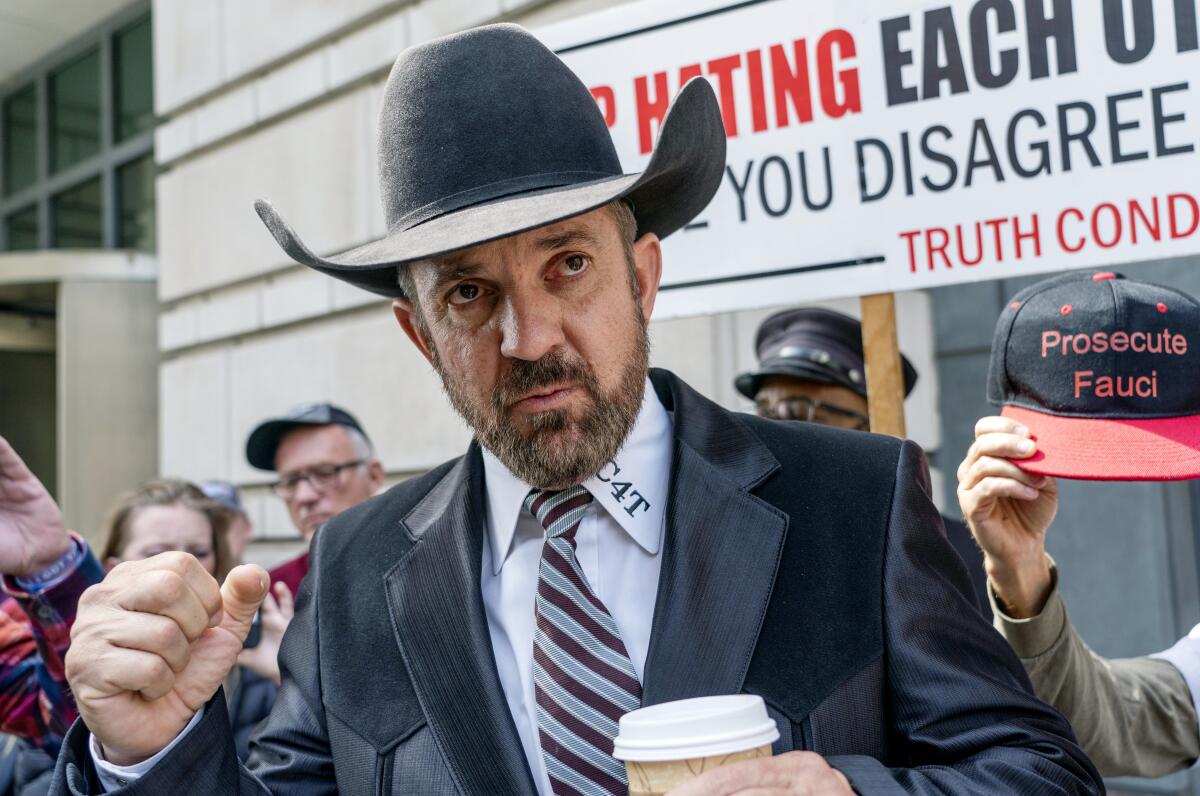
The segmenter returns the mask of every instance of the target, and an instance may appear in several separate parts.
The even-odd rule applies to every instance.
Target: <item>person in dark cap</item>
[[[661,241],[701,213],[724,181],[726,137],[716,94],[703,78],[687,81],[668,109],[643,172],[624,173],[606,123],[586,85],[535,36],[515,25],[500,23],[412,46],[397,59],[382,96],[379,160],[388,231],[383,239],[328,258],[313,253],[266,202],[257,209],[286,253],[310,267],[389,297],[399,327],[439,376],[448,398],[475,435],[464,454],[336,516],[314,539],[312,565],[280,653],[283,686],[243,768],[232,754],[220,685],[265,591],[265,573],[249,565],[232,570],[223,586],[182,558],[149,559],[100,585],[93,608],[81,609],[72,651],[80,714],[58,759],[57,792],[288,794],[487,794],[621,796],[629,791],[625,767],[613,754],[620,717],[639,707],[691,697],[744,692],[762,695],[780,732],[775,754],[703,773],[679,794],[1093,793],[1103,786],[1061,717],[1034,697],[1014,653],[973,609],[969,581],[946,539],[931,501],[923,455],[910,441],[729,413],[669,372],[649,367],[649,325],[663,272]],[[129,604],[177,618],[178,633],[151,634],[149,616]],[[275,451],[274,467],[286,479],[285,451],[298,428]],[[398,405],[396,423],[423,422]],[[145,654],[155,665],[125,666]]]
[[[826,308],[804,307],[780,311],[763,321],[756,334],[755,347],[759,362],[757,370],[739,375],[734,384],[742,395],[754,401],[758,416],[776,419],[805,421],[862,431],[870,431],[865,363],[861,335],[861,323],[854,318]],[[947,536],[968,569],[979,609],[987,618],[991,616],[982,554],[965,523],[957,519],[943,515]],[[911,393],[919,375],[907,358],[901,355],[906,398]]]
[[[274,493],[283,500],[294,525],[306,543],[310,542],[317,529],[331,518],[373,496],[383,484],[384,470],[365,431],[354,416],[343,408],[325,402],[296,405],[283,416],[262,421],[248,436],[245,455],[252,466],[277,473],[278,478],[271,486]],[[308,571],[308,553],[307,549],[301,555],[278,566],[269,573],[273,583],[284,582],[294,596]]]

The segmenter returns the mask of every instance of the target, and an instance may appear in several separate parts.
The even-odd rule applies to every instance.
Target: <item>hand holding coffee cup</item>
[[[675,701],[633,711],[621,718],[613,755],[626,763],[630,796],[648,796],[729,793],[752,787],[794,788],[787,793],[851,793],[844,777],[813,753],[791,753],[772,758],[771,745],[780,735],[761,698],[754,695],[727,695]]]
[[[854,796],[855,792],[844,775],[829,765],[818,753],[803,751],[794,751],[776,756],[736,762],[713,769],[668,792],[665,796],[730,796],[745,794],[788,794],[792,796]]]

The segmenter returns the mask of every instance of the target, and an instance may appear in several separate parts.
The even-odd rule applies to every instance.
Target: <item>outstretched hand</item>
[[[237,660],[254,615],[267,592],[268,574],[253,564],[234,568],[221,587],[192,554],[170,551],[144,560],[124,562],[113,569],[103,581],[87,590],[81,598],[66,661],[67,676],[83,720],[102,747],[106,760],[118,765],[131,765],[149,758],[168,745],[218,689]]]
[[[63,522],[61,512],[45,488],[4,438],[0,436],[0,574],[28,577],[38,573],[52,564],[66,552],[72,543]]]

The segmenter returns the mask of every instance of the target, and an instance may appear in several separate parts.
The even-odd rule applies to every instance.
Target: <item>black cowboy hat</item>
[[[721,183],[725,164],[725,135],[715,95],[706,81],[694,78],[680,90],[660,127],[658,143],[644,172],[625,175],[600,110],[585,85],[554,53],[526,30],[510,23],[476,28],[411,47],[398,56],[387,82],[380,119],[379,146],[380,179],[388,231],[381,239],[326,258],[311,252],[267,200],[256,201],[256,210],[286,254],[304,265],[386,297],[400,296],[397,267],[543,226],[624,199],[632,205],[640,234],[651,232],[663,238],[682,227],[705,208]]]

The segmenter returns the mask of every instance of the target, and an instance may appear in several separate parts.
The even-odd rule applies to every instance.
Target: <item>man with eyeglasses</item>
[[[283,417],[266,420],[254,429],[247,440],[246,457],[253,467],[278,473],[278,480],[271,485],[273,492],[284,501],[293,524],[308,544],[319,526],[334,516],[374,495],[384,483],[384,471],[365,432],[352,414],[327,402],[295,406]],[[272,583],[284,582],[294,595],[308,570],[308,550],[270,571]]]
[[[862,431],[870,431],[865,367],[860,321],[836,311],[815,307],[803,307],[782,311],[767,318],[757,330],[755,344],[759,365],[755,371],[739,375],[734,382],[738,391],[755,402],[757,415],[772,419],[814,422],[823,425]],[[942,515],[948,538],[967,566],[981,612],[990,617],[982,555],[963,521]],[[911,363],[901,355],[906,396],[911,393],[918,375]]]

